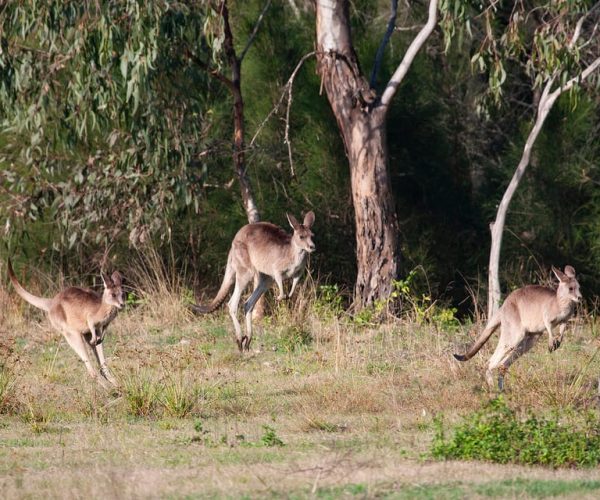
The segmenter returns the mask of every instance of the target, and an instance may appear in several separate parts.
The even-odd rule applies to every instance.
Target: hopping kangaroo
[[[556,291],[550,288],[536,285],[526,286],[516,290],[509,295],[501,307],[493,316],[475,342],[465,355],[453,354],[458,361],[465,361],[474,356],[489,339],[498,326],[501,330],[498,346],[487,364],[486,379],[490,387],[494,386],[492,370],[498,369],[498,388],[503,391],[504,375],[512,363],[531,348],[545,330],[548,334],[548,348],[550,352],[556,350],[562,342],[567,320],[571,317],[574,311],[574,306],[581,298],[580,288],[572,266],[566,265],[564,273],[552,266],[553,272],[560,281]],[[553,336],[552,328],[560,324],[558,337]]]
[[[108,387],[104,379],[116,386],[117,382],[107,368],[102,345],[107,325],[115,318],[118,309],[122,308],[124,304],[122,295],[121,276],[116,270],[110,278],[102,273],[104,288],[102,295],[94,291],[77,287],[69,287],[62,291],[52,298],[44,298],[35,296],[24,289],[17,280],[9,259],[8,264],[8,274],[15,289],[20,296],[32,305],[47,312],[48,317],[53,327],[62,333],[70,346],[74,350],[84,363],[90,375],[104,387]],[[90,345],[100,366],[100,376],[89,360],[84,340]]]
[[[310,210],[301,225],[292,215],[287,214],[288,221],[295,232],[291,235],[272,223],[262,222],[244,225],[235,235],[229,253],[224,278],[216,297],[208,306],[192,305],[192,311],[199,313],[210,313],[217,309],[224,301],[231,287],[236,284],[229,302],[229,312],[235,328],[236,343],[240,351],[249,351],[252,338],[252,311],[257,301],[274,280],[279,290],[278,301],[286,298],[283,287],[283,280],[292,278],[292,285],[289,297],[293,294],[305,266],[308,254],[315,250],[311,228],[316,215]],[[237,317],[238,306],[242,294],[252,280],[254,283],[254,291],[244,306],[246,325],[246,335],[242,335],[241,327]]]

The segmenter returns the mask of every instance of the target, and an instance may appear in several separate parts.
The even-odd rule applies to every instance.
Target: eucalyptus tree
[[[582,90],[586,80],[599,82],[598,73],[600,66],[600,2],[595,3],[583,0],[551,1],[543,2],[515,2],[504,8],[499,2],[479,3],[479,10],[465,10],[475,23],[479,24],[481,34],[471,60],[475,67],[489,76],[489,98],[500,103],[504,83],[515,71],[507,70],[511,65],[521,69],[521,75],[528,83],[534,111],[533,123],[524,145],[521,158],[499,203],[495,220],[490,224],[491,240],[488,274],[488,318],[499,308],[500,298],[499,268],[502,237],[509,205],[530,162],[533,147],[554,104],[562,94],[569,93],[572,100],[576,100],[578,91]]]
[[[45,220],[48,228],[59,228],[54,237],[69,247],[94,243],[109,243],[125,235],[133,245],[154,236],[170,237],[173,221],[187,214],[197,213],[210,166],[225,155],[231,157],[231,145],[213,132],[213,103],[227,99],[226,90],[239,84],[239,79],[222,75],[228,59],[241,63],[242,57],[232,56],[233,39],[224,2],[147,2],[126,0],[91,2],[44,0],[37,2],[4,2],[0,8],[0,178],[5,193],[0,195],[7,227],[26,224],[32,220]],[[235,137],[234,160],[248,217],[258,218],[243,163],[243,145]]]
[[[399,226],[388,171],[388,155],[386,133],[386,120],[393,98],[417,54],[436,27],[438,10],[438,0],[429,0],[427,20],[407,49],[402,60],[380,94],[362,71],[352,40],[348,0],[316,0],[316,54],[318,71],[341,134],[349,163],[351,178],[351,187],[355,219],[357,275],[354,293],[355,306],[359,308],[371,305],[392,295],[394,279],[398,277],[400,257],[399,252]],[[396,17],[397,1],[392,0],[392,13],[384,39],[383,46],[392,34]]]

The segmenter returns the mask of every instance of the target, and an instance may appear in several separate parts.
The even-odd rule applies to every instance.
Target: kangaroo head
[[[579,284],[576,278],[574,267],[567,265],[564,270],[564,273],[553,266],[552,270],[559,280],[559,285],[557,291],[557,296],[560,298],[566,299],[576,303],[582,298]]]
[[[122,278],[119,272],[115,271],[110,277],[102,272],[101,274],[104,285],[103,295],[102,299],[104,303],[120,309],[124,306],[122,286]]]
[[[294,246],[309,253],[313,252],[316,248],[312,238],[313,238],[313,234],[310,229],[314,222],[315,217],[314,212],[309,211],[305,216],[302,224],[298,223],[294,216],[286,213],[289,222],[294,231],[292,238],[292,242]]]

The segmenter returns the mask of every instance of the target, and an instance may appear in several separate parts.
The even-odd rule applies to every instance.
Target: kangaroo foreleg
[[[91,338],[89,341],[90,345],[94,346],[96,345],[98,341],[98,337],[96,331],[94,323],[89,319],[88,318],[87,322],[90,334],[91,334]]]
[[[563,323],[559,325],[559,333],[557,337],[553,339],[549,339],[549,343],[548,348],[550,352],[552,352],[560,347],[561,344],[563,340],[565,329],[566,331],[566,325],[567,324]]]
[[[288,298],[291,298],[300,279],[300,276],[295,276],[292,281],[292,284],[290,292],[288,296]]]
[[[283,284],[283,278],[281,274],[275,274],[273,277],[277,285],[279,292],[279,296],[275,299],[279,301],[286,299],[286,295],[284,291]]]

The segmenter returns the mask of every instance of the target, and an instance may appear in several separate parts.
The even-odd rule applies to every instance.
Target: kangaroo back
[[[229,291],[235,282],[235,270],[233,264],[234,255],[233,254],[234,250],[233,246],[229,253],[224,277],[220,288],[216,296],[209,305],[192,304],[189,309],[198,314],[206,314],[214,312],[223,302],[227,296]]]
[[[485,327],[469,350],[464,355],[454,354],[454,357],[459,361],[466,361],[472,358],[482,347],[489,339],[496,329],[500,326],[501,322],[501,309],[495,313],[495,314]]]
[[[25,300],[32,305],[47,312],[50,310],[52,299],[49,299],[36,296],[30,293],[23,288],[18,281],[12,267],[10,259],[8,261],[8,274],[11,281],[17,293]]]

